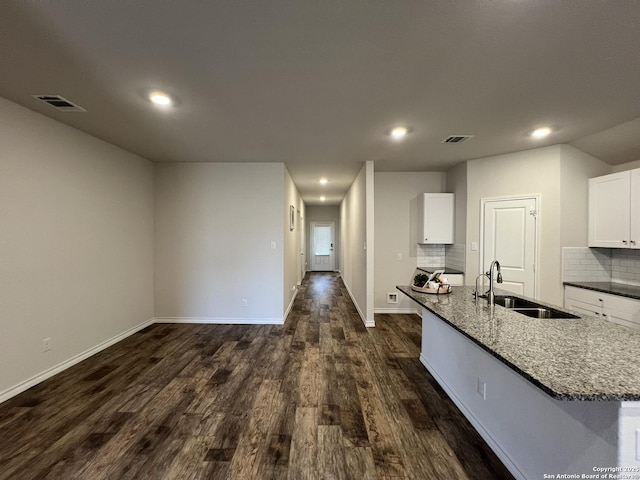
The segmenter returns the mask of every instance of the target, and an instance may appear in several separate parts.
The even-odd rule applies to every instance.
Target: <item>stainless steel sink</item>
[[[540,304],[519,297],[504,295],[495,295],[495,304],[500,305],[504,307],[512,309],[519,308],[535,308],[540,307]]]
[[[572,314],[551,308],[545,307],[539,307],[537,308],[513,308],[512,310],[521,314],[534,318],[562,319],[575,319],[580,317]]]
[[[511,309],[516,312],[529,317],[536,318],[561,319],[575,319],[580,317],[554,308],[545,306],[529,300],[518,297],[505,295],[495,296],[495,303],[504,307]]]

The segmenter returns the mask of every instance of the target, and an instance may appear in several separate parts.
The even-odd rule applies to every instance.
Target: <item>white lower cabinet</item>
[[[640,329],[640,300],[603,293],[586,289],[570,286],[565,286],[565,308],[579,314],[596,316],[615,323],[637,329]]]
[[[464,285],[464,275],[462,274],[447,274],[443,275],[448,279],[450,285],[455,286],[460,286]]]

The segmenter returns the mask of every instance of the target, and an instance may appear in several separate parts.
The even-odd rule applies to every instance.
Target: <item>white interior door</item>
[[[536,298],[536,234],[537,198],[532,197],[489,200],[483,201],[483,230],[482,267],[484,272],[488,271],[492,261],[496,259],[500,263],[503,283],[497,286],[510,292]]]
[[[311,230],[310,234],[311,240],[311,271],[334,271],[334,229],[334,222],[311,222]]]

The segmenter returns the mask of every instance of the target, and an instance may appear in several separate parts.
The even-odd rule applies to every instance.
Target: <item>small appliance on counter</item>
[[[451,286],[445,276],[444,278],[444,270],[436,270],[429,275],[423,273],[420,269],[416,269],[413,274],[411,282],[410,282],[412,290],[422,293],[433,294],[447,294],[451,292]]]

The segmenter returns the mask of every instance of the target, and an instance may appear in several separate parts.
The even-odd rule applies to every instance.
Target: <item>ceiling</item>
[[[0,5],[0,96],[155,161],[236,162],[285,162],[306,204],[318,204],[322,193],[330,204],[339,203],[364,161],[374,160],[376,171],[443,171],[465,160],[567,142],[613,165],[640,159],[640,2],[633,0],[394,0],[164,0],[55,1],[5,0]],[[86,109],[86,113],[61,112],[32,98],[37,94],[59,94]],[[158,109],[147,100],[149,90],[165,90],[177,100],[171,109]],[[386,135],[390,127],[409,124],[413,131],[402,141],[393,141]],[[528,133],[545,124],[554,130],[547,139],[534,141]],[[475,135],[463,144],[442,144],[444,137],[460,134]],[[325,187],[318,184],[321,175],[330,181]]]

